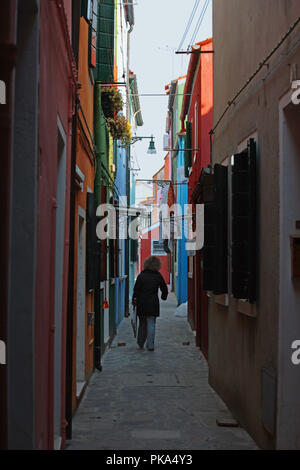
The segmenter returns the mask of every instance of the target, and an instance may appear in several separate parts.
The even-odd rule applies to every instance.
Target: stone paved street
[[[105,353],[102,372],[95,372],[73,421],[73,439],[68,442],[67,449],[140,450],[229,449],[256,449],[257,447],[245,430],[240,427],[221,427],[216,424],[217,419],[232,418],[225,405],[208,384],[208,366],[199,349],[195,347],[195,338],[185,318],[174,317],[176,302],[174,294],[169,294],[168,302],[161,302],[161,315],[157,321],[155,352],[137,350],[130,323],[130,317],[124,320],[109,350]],[[117,346],[124,341],[125,346]],[[190,345],[182,345],[187,341]]]

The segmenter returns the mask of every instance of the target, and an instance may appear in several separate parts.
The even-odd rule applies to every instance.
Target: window
[[[93,0],[92,3],[92,9],[91,20],[90,29],[89,36],[90,34],[89,55],[89,66],[92,67],[96,67],[96,59],[97,41],[98,19],[98,0]]]
[[[189,278],[193,278],[193,257],[194,256],[190,255],[188,257],[188,276]]]
[[[213,175],[208,175],[203,185],[204,215],[204,237],[203,260],[203,290],[212,291],[215,295],[228,293],[228,167],[215,163]]]
[[[189,177],[189,170],[192,166],[192,155],[193,153],[191,149],[193,148],[192,143],[193,139],[192,138],[192,122],[187,121],[186,126],[186,134],[185,145],[185,149],[188,149],[184,152],[185,154],[185,177]]]
[[[198,148],[198,102],[196,102],[194,112],[194,148]],[[194,151],[194,155],[193,164],[196,160],[197,151]]]
[[[99,261],[99,244],[97,240],[96,231],[96,222],[97,224],[96,215],[96,199],[94,193],[87,193],[86,210],[86,276],[86,289],[89,290],[95,289],[97,286],[98,269]]]
[[[251,303],[255,302],[257,295],[257,242],[256,189],[256,144],[254,139],[249,139],[246,151],[234,155],[234,163],[232,169],[232,293],[235,298],[247,300]]]
[[[114,46],[115,6],[114,0],[101,0],[98,22],[97,35],[97,54],[96,79],[108,83],[113,82],[114,56]]]
[[[151,240],[151,255],[158,256],[165,256],[167,255],[165,251],[164,250],[164,240]]]
[[[87,21],[91,21],[92,19],[93,4],[93,0],[82,0],[81,5],[81,16],[83,16],[85,17]]]
[[[137,262],[138,260],[138,238],[135,239],[135,238],[130,237],[130,261],[133,262]],[[129,216],[130,222],[130,223],[136,221],[137,217],[139,217],[139,213],[137,213],[137,214],[133,216]]]

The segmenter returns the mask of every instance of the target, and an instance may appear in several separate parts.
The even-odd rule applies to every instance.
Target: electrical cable
[[[131,96],[146,96],[150,97],[155,96],[162,96],[169,97],[169,95],[165,93],[153,93],[143,94],[137,93],[139,94],[131,94]],[[173,95],[178,96],[200,96],[199,94],[185,93],[176,93]]]
[[[200,2],[200,0],[195,0],[194,6],[192,10],[191,14],[181,40],[178,48],[176,49],[179,50],[180,50],[183,44],[189,29],[191,25],[194,18],[195,14]]]
[[[205,0],[203,7],[198,20],[195,27],[194,31],[189,44],[188,47],[188,51],[192,47],[195,41],[197,35],[201,26],[207,10],[210,0]]]
[[[199,5],[200,1],[201,0],[195,0],[194,6],[192,10],[191,14],[181,40],[178,48],[176,49],[179,50],[180,50],[183,44],[189,29],[193,21],[194,17]]]
[[[201,11],[199,17],[197,21],[194,29],[189,43],[188,42],[187,50],[190,50],[191,48],[194,44],[194,42],[200,22],[203,17],[203,15],[204,9],[206,5],[208,0],[205,0]]]

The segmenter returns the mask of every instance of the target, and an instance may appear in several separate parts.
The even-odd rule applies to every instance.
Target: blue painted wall
[[[135,280],[135,263],[131,261],[131,257],[129,257],[129,297],[131,302],[132,297]],[[130,179],[130,206],[135,206],[135,176],[133,172],[131,172]]]
[[[116,329],[124,317],[125,309],[125,288],[126,280],[122,279],[125,274],[125,240],[119,239],[119,277],[116,281],[115,288],[115,323]],[[120,196],[125,198],[126,194],[126,149],[120,147],[119,141],[115,146],[115,150],[114,155],[116,168],[115,181],[115,185],[118,189],[119,197],[118,203],[120,204]]]

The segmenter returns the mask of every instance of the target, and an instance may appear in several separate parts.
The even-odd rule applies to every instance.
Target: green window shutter
[[[204,238],[203,261],[203,289],[209,291],[213,291],[215,295],[223,294],[228,292],[228,252],[227,248],[228,240],[228,171],[226,167],[217,163],[214,167],[214,174],[209,176],[206,183],[203,187],[204,209]]]
[[[187,151],[184,151],[184,175],[187,179],[189,176],[189,171],[188,162],[188,158]],[[185,143],[184,148],[187,149],[187,134],[185,137]]]
[[[138,240],[131,239],[130,241],[131,245],[131,262],[136,262],[138,259]]]
[[[100,0],[99,7],[98,25],[97,42],[97,54],[96,79],[108,83],[113,82],[114,64],[114,21],[115,9],[114,0]]]
[[[241,153],[234,156],[234,165],[232,169],[232,274],[232,290],[234,298],[243,299],[247,299],[250,303],[254,303],[256,299],[257,272],[257,241],[256,234],[257,228],[256,205],[256,145],[254,139],[249,139],[247,153]]]
[[[228,293],[228,167],[219,164],[214,165],[215,184],[216,206],[216,216],[217,220],[216,227],[216,250],[217,266],[215,282],[215,288],[214,292],[216,295]]]
[[[192,128],[192,122],[188,122],[186,123],[187,139],[187,147],[188,151],[186,152],[187,154],[188,166],[191,167],[193,162],[192,159],[193,153],[192,149],[193,147]]]
[[[138,240],[136,239],[130,238],[130,258],[131,262],[136,262],[138,259]],[[139,216],[138,212],[137,215],[133,216],[130,216],[130,222],[132,222]]]
[[[86,289],[88,290],[95,289],[97,286],[99,259],[99,246],[97,242],[96,229],[97,220],[96,217],[96,210],[97,206],[96,201],[95,194],[91,193],[87,193],[86,209]]]
[[[186,124],[186,129],[185,148],[186,148],[184,162],[185,162],[184,167],[185,165],[185,177],[189,177],[189,170],[192,166],[192,157],[193,153],[191,149],[192,149],[192,123],[187,121]]]

